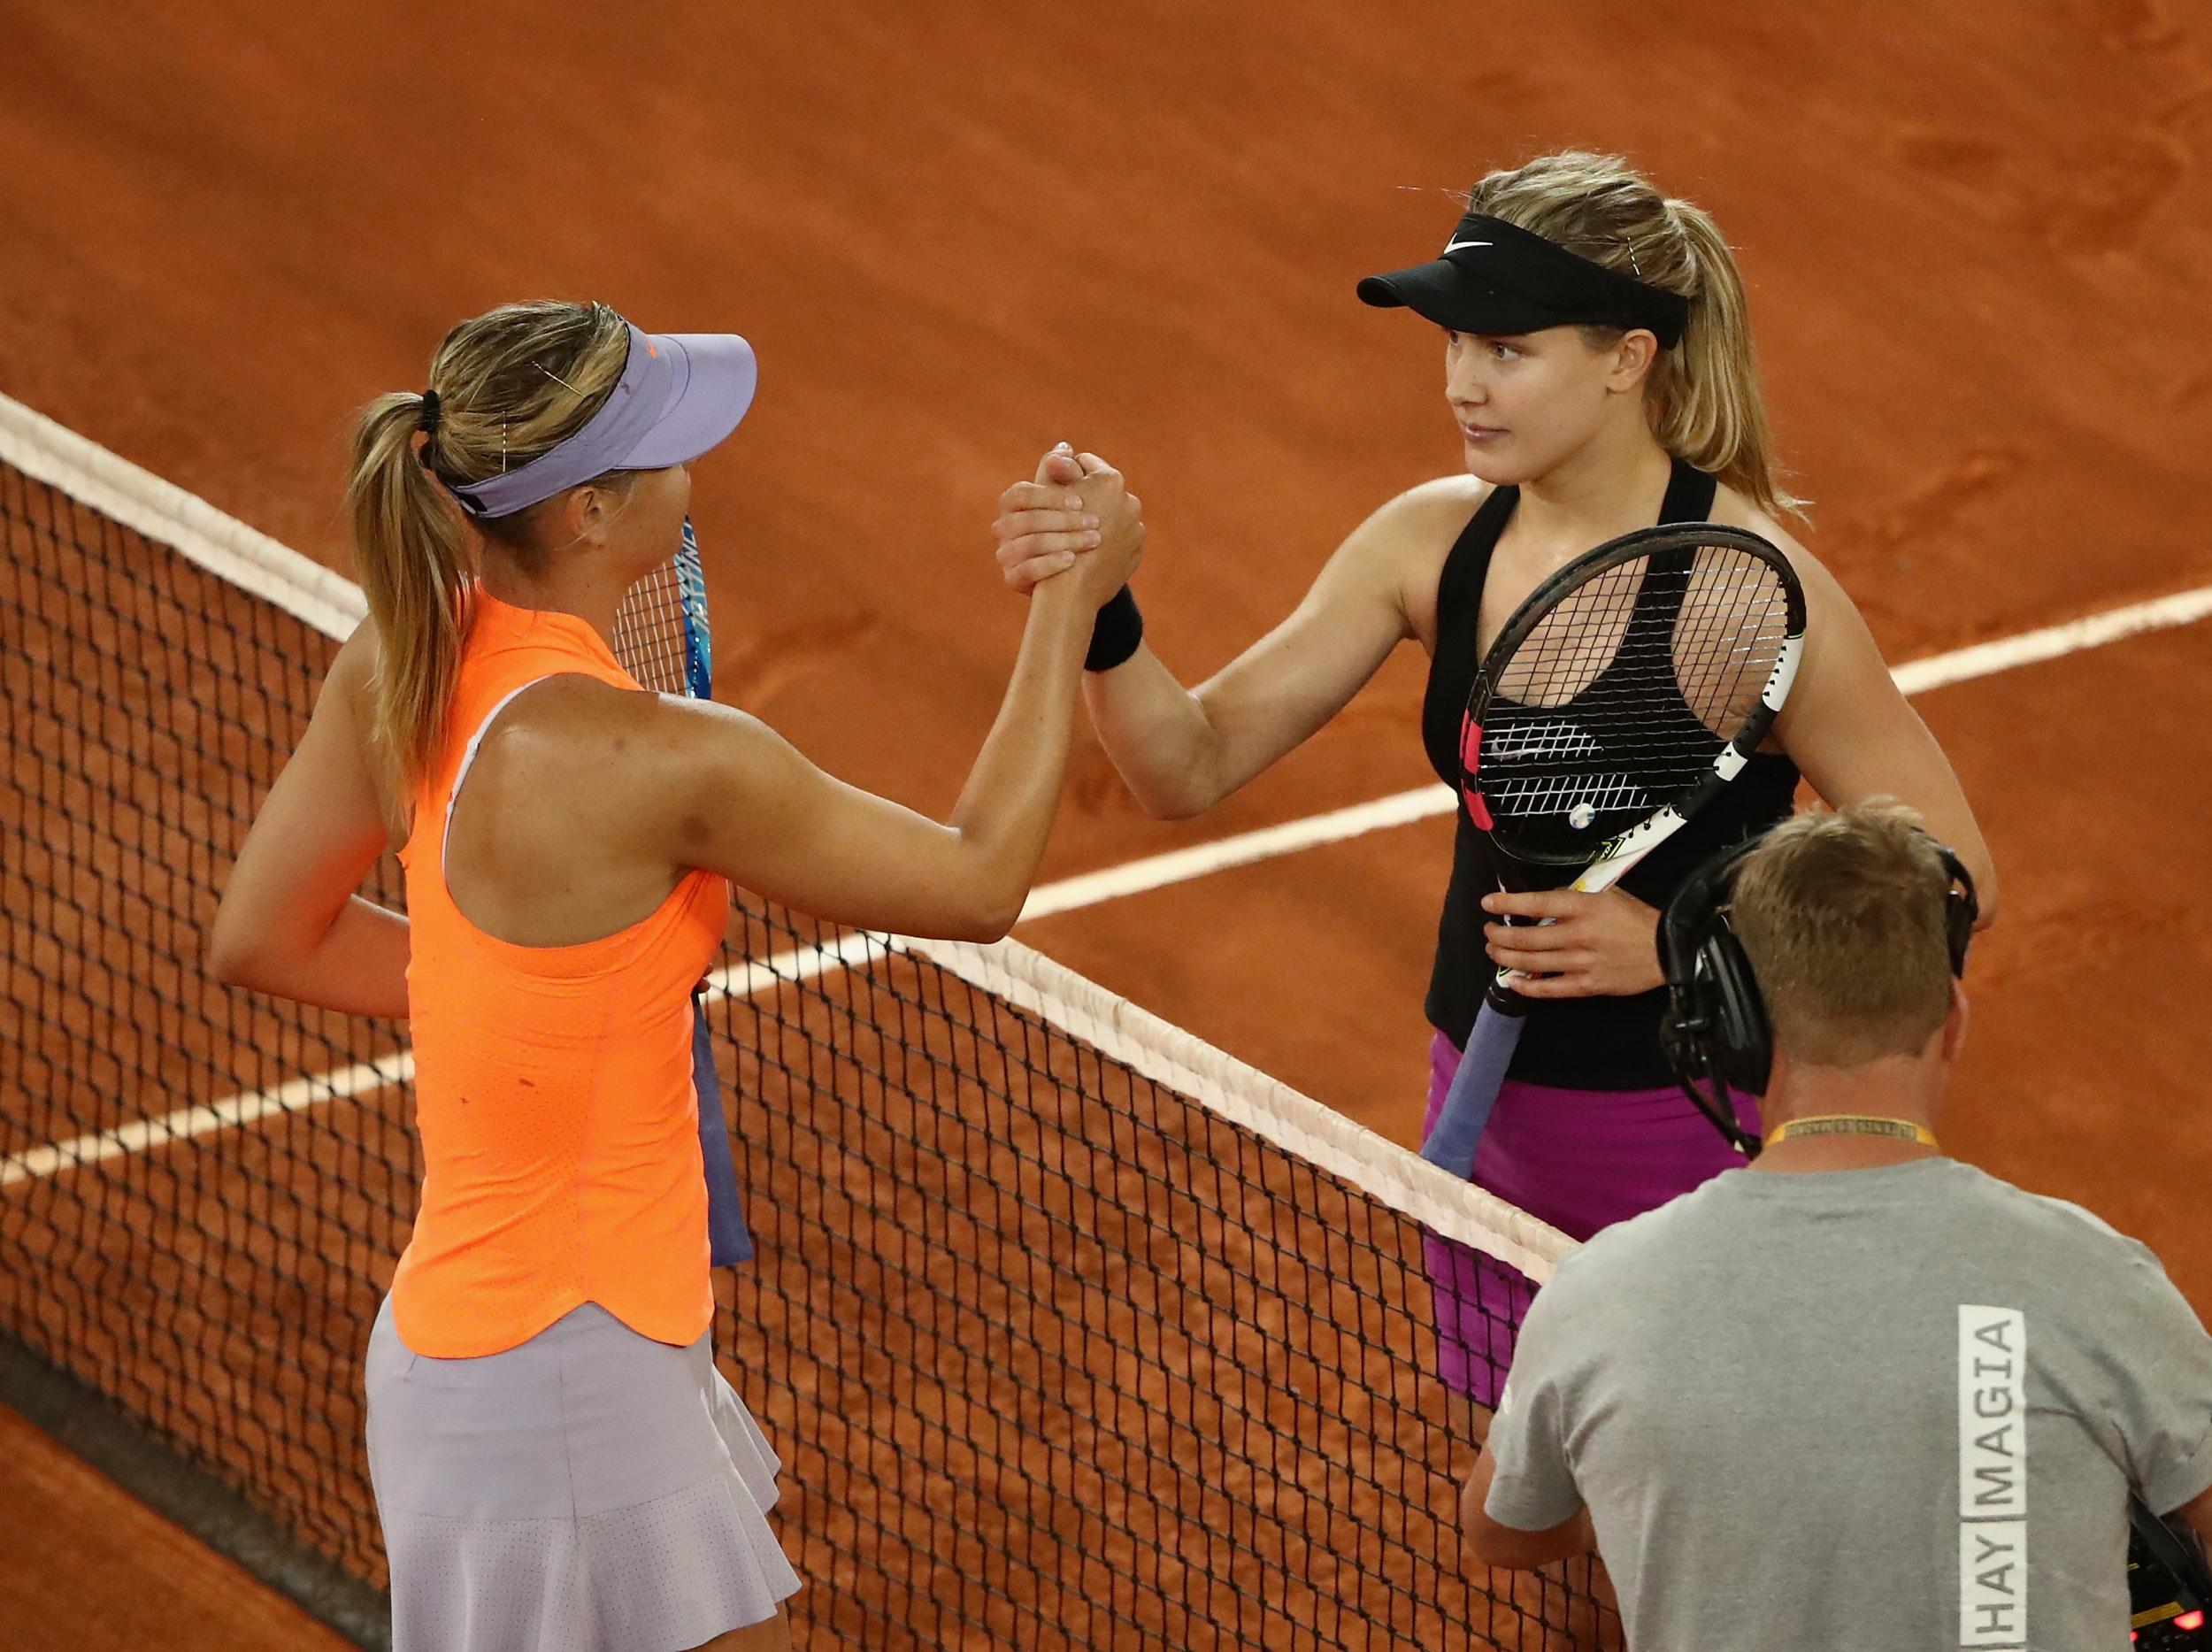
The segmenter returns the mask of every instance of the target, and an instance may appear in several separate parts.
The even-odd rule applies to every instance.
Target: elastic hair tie
[[[439,393],[434,389],[427,389],[422,394],[419,429],[426,435],[436,435],[442,422],[442,402]]]

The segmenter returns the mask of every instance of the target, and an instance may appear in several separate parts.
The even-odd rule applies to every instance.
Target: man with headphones
[[[1942,1155],[1934,1131],[1967,1017],[1958,982],[1975,914],[1970,878],[1899,805],[1878,803],[1795,817],[1689,878],[1661,918],[1660,946],[1675,1003],[1668,1042],[1686,1086],[1754,1162],[1597,1236],[1563,1261],[1537,1297],[1461,1514],[1470,1558],[1493,1566],[1532,1567],[1596,1546],[1616,1586],[1630,1644],[1640,1648],[2128,1648],[2128,1497],[2199,1533],[2212,1532],[2212,1341],[2150,1252],[2072,1204],[2027,1194]],[[1736,1136],[1729,1090],[1763,1093],[1764,1143]]]

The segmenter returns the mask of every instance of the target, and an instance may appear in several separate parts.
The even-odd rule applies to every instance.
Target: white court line
[[[348,1098],[411,1080],[415,1067],[411,1051],[403,1051],[328,1073],[297,1079],[266,1090],[242,1093],[218,1103],[182,1109],[159,1118],[137,1120],[121,1126],[16,1154],[0,1161],[0,1187],[87,1166],[152,1147],[260,1120],[327,1101]]]
[[[1449,788],[1433,785],[1039,886],[1023,907],[1022,923],[1077,911],[1241,866],[1453,812],[1456,802]],[[258,1091],[0,1159],[0,1187],[142,1149],[365,1092],[412,1076],[411,1055],[388,1058],[405,1067],[366,1064]],[[2212,616],[2212,585],[1909,663],[1892,674],[1909,695],[2048,660],[2151,632],[2185,626]],[[826,945],[802,948],[715,972],[707,983],[710,998],[748,997],[783,982],[802,982],[894,950],[927,950],[924,943],[875,932],[853,932]]]
[[[1033,887],[1018,921],[1024,924],[1243,865],[1450,812],[1454,805],[1453,793],[1439,784],[1175,850]]]
[[[240,1093],[213,1103],[188,1106],[157,1118],[143,1119],[0,1158],[0,1187],[97,1164],[127,1154],[335,1101],[349,1099],[412,1080],[416,1067],[411,1049],[386,1057],[292,1080],[269,1089]],[[795,949],[733,969],[717,970],[709,979],[708,994],[717,997],[748,996],[771,987],[777,980],[804,980],[849,964],[867,963],[871,950],[880,955],[890,938],[868,933],[843,935],[831,946]]]
[[[1898,667],[1892,674],[1907,695],[2053,659],[2149,633],[2185,626],[2212,615],[2212,586],[2205,586],[1953,651]]]

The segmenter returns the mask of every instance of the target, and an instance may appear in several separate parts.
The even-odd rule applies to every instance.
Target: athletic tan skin
[[[1132,793],[1153,816],[1175,819],[1204,811],[1302,743],[1343,708],[1401,642],[1412,640],[1434,657],[1437,582],[1452,544],[1493,485],[1518,484],[1522,497],[1495,549],[1479,615],[1483,647],[1543,579],[1601,542],[1655,521],[1671,465],[1645,417],[1643,385],[1659,348],[1651,332],[1635,329],[1597,349],[1578,327],[1563,327],[1512,338],[1445,334],[1446,395],[1473,473],[1426,482],[1385,504],[1342,542],[1291,616],[1211,679],[1187,690],[1147,647],[1119,668],[1087,678],[1084,695],[1102,741]],[[1999,905],[1992,857],[1947,757],[1894,683],[1862,617],[1837,580],[1769,513],[1723,485],[1713,519],[1763,534],[1786,552],[1806,588],[1809,621],[1803,665],[1766,749],[1787,751],[1818,795],[1838,808],[1878,795],[1909,803],[1975,875],[1985,926]],[[1654,942],[1656,912],[1617,887],[1594,895],[1563,891],[1486,896],[1486,911],[1555,919],[1548,927],[1486,926],[1489,954],[1497,964],[1536,973],[1517,988],[1531,998],[1632,994],[1661,985]],[[1010,587],[1041,594],[1087,554],[1064,542],[1074,519],[1055,496],[1102,460],[1063,450],[1046,455],[1034,482],[1016,483],[1001,498],[998,561]]]

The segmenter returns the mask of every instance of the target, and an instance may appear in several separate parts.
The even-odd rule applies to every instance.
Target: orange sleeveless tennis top
[[[411,931],[408,980],[425,1178],[419,1216],[392,1287],[396,1329],[411,1351],[437,1357],[481,1356],[515,1347],[586,1302],[599,1304],[643,1336],[681,1347],[705,1332],[711,1312],[706,1199],[694,1083],[691,991],[718,955],[731,897],[725,879],[690,872],[656,911],[618,934],[571,946],[526,947],[493,938],[464,918],[447,889],[443,854],[449,808],[485,729],[517,692],[552,674],[578,673],[637,688],[592,626],[573,614],[518,609],[475,593],[444,749],[414,796],[411,833],[402,852]]]

